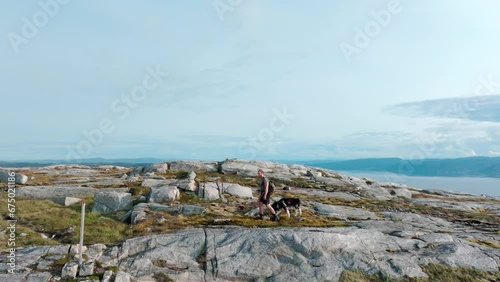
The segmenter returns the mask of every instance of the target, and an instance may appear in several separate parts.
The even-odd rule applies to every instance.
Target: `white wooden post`
[[[84,227],[85,209],[85,201],[82,200],[81,219],[80,233],[79,252],[79,264],[80,268],[83,262],[82,251],[83,245]]]

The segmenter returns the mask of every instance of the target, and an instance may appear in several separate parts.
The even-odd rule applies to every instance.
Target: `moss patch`
[[[483,240],[473,239],[468,241],[481,245],[493,248],[500,249],[500,244],[497,243],[492,241],[487,240]]]
[[[397,279],[386,277],[380,273],[370,275],[357,270],[345,270],[340,277],[340,282],[376,282],[380,281],[395,282],[425,282],[429,281],[450,282],[462,281],[477,282],[500,281],[500,272],[496,272],[482,271],[470,268],[458,267],[451,267],[433,264],[428,264],[430,265],[421,266],[424,272],[429,275],[429,278],[409,278]]]
[[[155,273],[153,276],[156,282],[174,282],[174,280],[166,274],[164,273]]]

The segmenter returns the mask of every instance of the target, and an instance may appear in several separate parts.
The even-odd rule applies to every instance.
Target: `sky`
[[[2,104],[0,120],[0,160],[72,159],[97,157],[110,158],[142,158],[221,160],[227,158],[297,160],[346,159],[382,157],[419,158],[450,158],[474,156],[500,156],[500,2],[495,0],[411,1],[402,0],[316,1],[243,0],[155,1],[40,0],[40,1],[6,1],[0,11],[0,78]]]

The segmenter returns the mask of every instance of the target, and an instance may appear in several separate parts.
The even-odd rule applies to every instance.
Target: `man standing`
[[[258,169],[258,175],[260,179],[260,194],[258,202],[259,210],[259,214],[258,219],[263,219],[263,207],[265,206],[271,213],[272,214],[271,219],[273,221],[279,220],[279,218],[276,214],[270,203],[270,197],[272,193],[269,189],[269,183],[270,185],[268,178],[264,176],[264,173],[262,169]]]

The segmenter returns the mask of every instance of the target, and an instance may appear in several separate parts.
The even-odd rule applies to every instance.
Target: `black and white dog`
[[[295,216],[297,216],[297,214],[302,214],[301,207],[301,203],[300,199],[296,198],[283,198],[278,201],[277,201],[272,204],[272,207],[278,215],[283,208],[287,213],[288,217],[290,217],[290,213],[289,208],[291,208],[295,209]]]

